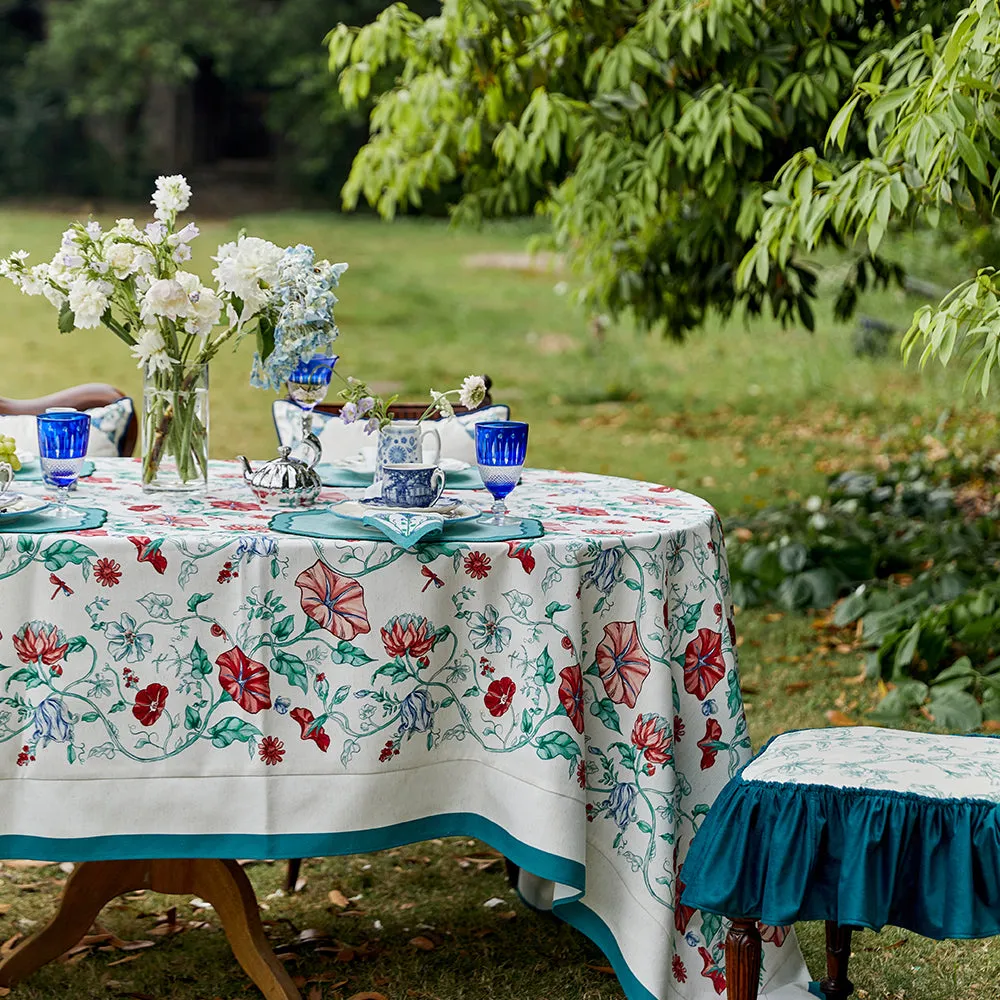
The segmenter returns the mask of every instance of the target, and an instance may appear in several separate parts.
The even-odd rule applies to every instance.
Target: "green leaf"
[[[871,720],[891,725],[897,724],[905,718],[911,710],[922,705],[928,694],[928,687],[921,682],[914,680],[904,680],[891,688],[874,711],[870,715]]]
[[[921,625],[918,621],[909,630],[896,648],[893,664],[893,676],[905,674],[905,668],[910,665],[915,655],[921,632]]]
[[[68,653],[79,652],[87,648],[88,642],[85,636],[81,635],[71,637],[68,641]]]
[[[950,730],[966,732],[981,726],[983,717],[980,705],[969,692],[947,689],[935,692],[928,707],[936,723]]]
[[[195,613],[199,605],[210,599],[214,595],[210,594],[193,593],[188,599],[187,604],[188,610]]]
[[[300,688],[304,693],[308,693],[308,677],[306,665],[301,658],[283,649],[275,650],[271,663],[271,669],[286,678],[290,685]]]
[[[465,691],[462,696],[464,698],[469,698],[478,697],[480,692],[478,687],[472,686]],[[380,668],[381,669],[375,673],[381,672],[380,671],[385,668]]]
[[[543,686],[555,682],[554,664],[546,645],[546,647],[536,660],[535,682]]]
[[[590,708],[591,714],[599,718],[607,728],[612,729],[620,734],[621,733],[620,722],[620,718],[614,704],[610,698],[604,698],[597,701],[593,701]]]
[[[692,633],[696,631],[698,623],[699,622],[704,601],[700,601],[695,604],[691,604],[687,605],[681,619],[681,626],[683,631],[687,633]]]
[[[528,735],[532,730],[533,726],[533,722],[532,717],[528,710],[524,709],[522,713],[521,722],[521,731]]]
[[[551,601],[545,608],[545,616],[551,620],[556,613],[570,609],[570,606],[555,601]]]
[[[641,584],[636,579],[628,578],[623,581],[626,587],[633,591],[637,591],[641,590]]]
[[[598,665],[596,661],[584,671],[585,675],[594,676],[600,676],[600,670]]]
[[[286,639],[292,633],[294,625],[294,619],[292,614],[290,614],[274,624],[272,631],[275,637],[280,640]]]
[[[343,639],[338,642],[336,649],[331,651],[330,658],[332,662],[337,664],[348,663],[353,666],[362,666],[373,661],[373,658],[369,656],[360,648]]]
[[[536,753],[541,759],[546,760],[561,756],[573,761],[579,758],[581,751],[576,741],[566,733],[561,731],[555,731],[538,738],[536,746]]]
[[[113,714],[124,711],[127,707],[126,703],[122,700],[118,700],[108,711],[108,714]]]
[[[96,722],[100,718],[100,714],[96,712],[88,712],[81,716],[81,721],[85,723],[91,723]]]
[[[251,724],[232,715],[213,726],[206,735],[216,748],[225,748],[236,742],[248,742],[262,736],[261,731]]]
[[[76,751],[74,746],[71,742],[67,746],[67,759],[70,764],[74,763],[76,759]]]
[[[69,305],[68,301],[64,301],[60,309],[58,317],[58,329],[60,333],[71,333],[75,327],[75,318],[72,310]]]
[[[201,722],[200,712],[191,705],[185,706],[185,728],[191,732],[200,728]]]
[[[5,686],[5,690],[9,690],[12,683],[17,682],[23,682],[28,689],[40,686],[43,682],[34,668],[22,668],[15,671],[7,680]]]
[[[95,551],[82,543],[69,539],[62,539],[49,546],[42,552],[45,568],[54,571],[62,568],[69,563],[80,565],[97,555]]]
[[[343,685],[338,688],[333,697],[332,702],[335,705],[343,703],[349,695],[350,689],[350,685]]]
[[[643,833],[648,835],[652,833],[652,828],[647,822],[639,820],[636,824],[637,828]]]
[[[408,675],[405,665],[399,660],[394,660],[384,664],[375,671],[373,676],[385,675],[394,684],[406,679]],[[474,694],[478,693],[476,688],[468,689]],[[468,691],[465,696],[470,696]]]
[[[207,655],[196,639],[190,657],[193,672],[197,675],[203,677],[209,676],[212,672],[213,667]]]

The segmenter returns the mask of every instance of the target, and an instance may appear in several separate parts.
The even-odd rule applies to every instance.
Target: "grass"
[[[853,357],[850,328],[832,322],[828,295],[819,307],[814,335],[763,321],[712,323],[682,346],[614,326],[598,341],[568,295],[555,294],[561,275],[467,268],[470,254],[521,252],[524,226],[457,234],[435,223],[401,220],[392,225],[327,215],[284,214],[203,224],[194,266],[208,274],[210,250],[245,227],[280,243],[309,242],[323,255],[352,264],[341,287],[339,350],[345,372],[396,385],[406,399],[455,384],[470,371],[487,371],[496,382],[495,396],[532,424],[530,462],[671,483],[710,498],[723,516],[821,490],[830,471],[863,464],[897,447],[900,437],[934,433],[943,414],[983,438],[996,434],[996,416],[958,395],[955,372],[904,370],[894,350],[879,360]],[[480,869],[459,859],[487,851],[483,846],[450,839],[374,856],[309,861],[305,891],[290,897],[273,896],[284,874],[281,864],[250,867],[275,944],[291,946],[290,971],[309,981],[303,993],[316,1000],[375,990],[390,998],[577,998],[608,1000],[623,995],[599,951],[567,926],[529,913],[508,893],[499,862]],[[132,996],[194,1000],[251,996],[212,914],[147,894],[108,908],[102,923],[121,938],[156,941],[150,951],[100,951],[45,968],[16,991],[23,1000]],[[740,614],[741,666],[754,745],[786,729],[824,725],[830,709],[860,719],[879,697],[872,685],[857,681],[860,663],[815,619],[760,610]],[[108,380],[138,398],[141,380],[125,350],[103,329],[59,336],[51,308],[0,287],[0,343],[7,378],[0,385],[5,395],[32,396],[81,381]],[[993,996],[1000,971],[1000,950],[987,943],[935,943],[888,929],[857,936],[851,976],[870,1000],[953,1000]],[[217,457],[270,455],[274,447],[269,396],[247,387],[250,350],[220,357],[212,369],[212,453]],[[0,867],[0,941],[31,930],[53,907],[64,874],[56,867],[28,869]],[[67,216],[0,208],[0,255],[24,246],[39,260],[52,255]],[[867,295],[861,311],[904,327],[916,302],[896,291]],[[941,282],[946,260],[932,243],[910,238],[899,250],[921,276]],[[810,969],[819,975],[823,964],[822,927],[802,925],[800,932]],[[180,920],[206,923],[173,936],[154,933],[155,916],[176,903]],[[296,935],[309,928],[353,946],[353,951],[328,942],[296,943]],[[363,897],[346,911],[329,902],[330,889]]]

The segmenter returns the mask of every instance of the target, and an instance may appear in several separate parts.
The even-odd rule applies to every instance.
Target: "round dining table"
[[[527,902],[552,910],[595,941],[608,957],[629,1000],[695,1000],[725,993],[723,921],[680,905],[685,852],[718,792],[752,753],[738,677],[733,607],[720,521],[707,501],[666,486],[596,475],[528,469],[508,502],[514,515],[542,523],[541,538],[470,542],[451,530],[406,549],[387,539],[305,537],[272,528],[275,511],[258,503],[235,463],[211,462],[208,493],[184,496],[144,494],[134,460],[100,459],[74,495],[74,505],[93,510],[85,530],[36,533],[0,522],[0,857],[78,862],[54,921],[0,964],[0,986],[13,982],[75,943],[107,899],[135,887],[198,893],[216,904],[237,956],[268,998],[298,996],[264,939],[250,885],[231,859],[325,856],[373,851],[452,834],[480,838],[520,867],[519,889]],[[762,997],[804,996],[807,974],[790,928],[766,928]],[[319,504],[359,496],[350,490],[324,489]],[[461,498],[486,507],[486,493],[467,491]]]

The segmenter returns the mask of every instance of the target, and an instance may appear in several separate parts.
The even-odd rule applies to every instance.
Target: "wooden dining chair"
[[[417,420],[424,414],[427,408],[427,403],[402,403],[398,402],[391,405],[389,409],[391,414],[395,419],[406,420]],[[344,403],[327,403],[316,406],[315,412],[339,417]],[[488,375],[484,375],[486,394],[483,401],[477,409],[482,409],[493,405],[491,392],[493,384],[492,380]],[[466,414],[472,411],[461,405],[454,405],[454,411],[456,415]],[[432,419],[439,419],[440,415],[436,413]]]
[[[120,390],[106,383],[88,383],[74,386],[41,397],[22,399],[0,397],[0,416],[29,416],[41,414],[49,407],[70,407],[80,410],[89,410],[112,404],[127,397]],[[126,429],[119,442],[118,451],[123,458],[132,455],[137,439],[138,424],[134,409]]]

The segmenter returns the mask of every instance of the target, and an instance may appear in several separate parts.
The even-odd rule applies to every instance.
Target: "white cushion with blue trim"
[[[441,457],[475,464],[475,425],[480,422],[509,419],[509,406],[497,404],[489,406],[442,421],[435,421],[431,424],[440,433],[442,448]],[[321,461],[328,462],[346,459],[359,453],[362,448],[375,446],[376,438],[364,432],[364,422],[360,421],[347,425],[339,417],[321,413],[313,413],[313,430],[320,440],[323,449]],[[296,405],[286,400],[277,400],[273,405],[273,417],[280,445],[294,446],[300,437],[301,413]]]
[[[87,454],[96,457],[116,457],[134,411],[133,401],[127,396],[110,404],[88,410],[91,420],[91,430]],[[35,415],[0,415],[0,434],[14,438],[18,448],[34,454],[38,452],[37,424]]]

